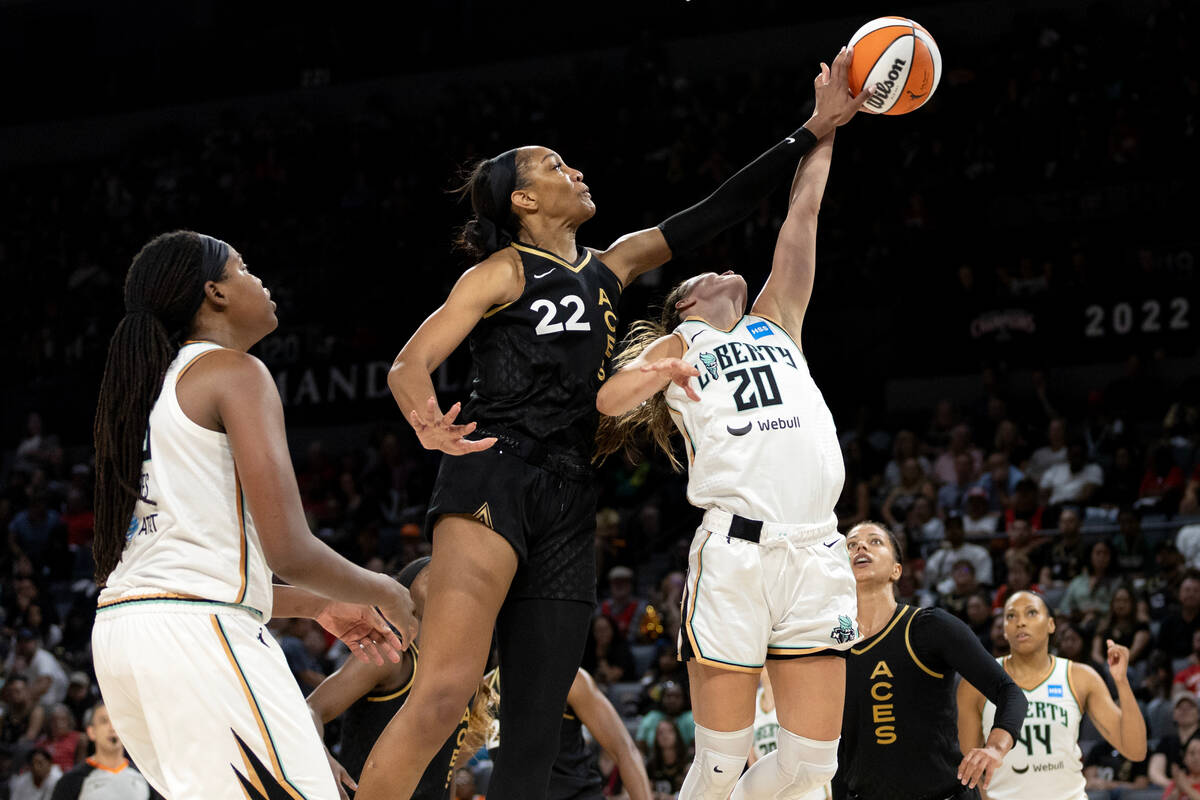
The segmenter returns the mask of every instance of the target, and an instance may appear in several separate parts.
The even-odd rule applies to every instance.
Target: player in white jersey
[[[1012,654],[998,660],[1024,692],[1028,702],[1025,723],[1011,750],[1005,756],[1002,766],[995,771],[984,795],[986,800],[1087,800],[1077,731],[1084,713],[1088,714],[1103,737],[1125,757],[1136,762],[1146,758],[1146,726],[1127,677],[1129,649],[1107,640],[1108,669],[1117,687],[1119,704],[1114,703],[1102,678],[1092,667],[1050,655],[1048,643],[1056,625],[1043,598],[1024,590],[1007,599],[1004,609],[1005,632]],[[978,746],[991,729],[996,707],[967,682],[962,680],[957,693],[960,746],[965,750]]]
[[[97,461],[95,554],[100,595],[92,642],[96,674],[116,731],[149,782],[167,798],[281,797],[333,800],[339,796],[323,748],[281,650],[264,625],[271,616],[310,616],[344,640],[361,659],[396,659],[415,631],[411,597],[397,582],[349,563],[313,536],[307,527],[288,453],[279,393],[263,364],[245,352],[278,325],[269,293],[227,243],[183,230],[154,238],[134,258],[125,282],[126,315],[112,336],[95,422]],[[402,643],[372,606],[377,606],[405,637]],[[294,585],[273,587],[272,572]]]
[[[809,127],[795,134],[820,140],[797,169],[766,285],[746,315],[747,285],[740,275],[707,273],[686,281],[667,295],[660,324],[641,323],[616,363],[621,368],[599,391],[597,406],[608,418],[602,425],[599,452],[614,452],[645,425],[668,454],[671,418],[685,440],[689,463],[688,501],[706,511],[691,548],[679,653],[688,663],[696,728],[695,759],[680,792],[680,799],[798,798],[834,777],[845,681],[844,651],[857,638],[855,584],[834,509],[845,475],[833,419],[809,372],[799,339],[813,284],[817,217],[831,162],[834,128],[850,119],[866,95],[851,97],[844,81],[850,53],[844,51],[817,78],[815,119],[834,123],[816,136]],[[778,704],[777,749],[761,758],[739,779],[752,744],[758,675],[766,664]]]

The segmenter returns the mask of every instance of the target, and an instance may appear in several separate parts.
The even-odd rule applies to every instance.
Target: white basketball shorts
[[[858,639],[856,589],[844,537],[836,529],[836,521],[810,527],[763,523],[756,542],[730,533],[733,516],[710,508],[695,535],[689,555],[689,571],[683,602],[679,649],[683,661],[692,658],[703,664],[739,671],[757,672],[767,659],[839,654]]]
[[[338,790],[307,705],[278,644],[262,622],[248,611],[203,601],[148,600],[114,604],[99,610],[92,637],[96,676],[114,726],[133,761],[156,790],[170,800],[262,797],[298,800],[339,800]]]

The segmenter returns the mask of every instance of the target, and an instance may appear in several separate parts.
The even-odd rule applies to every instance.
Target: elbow
[[[616,392],[607,392],[602,388],[597,396],[596,407],[599,413],[605,416],[615,417],[620,416],[629,410],[621,403],[621,399]]]
[[[1147,744],[1143,741],[1140,746],[1135,748],[1129,747],[1118,748],[1119,752],[1131,762],[1140,762],[1146,759],[1147,755]]]

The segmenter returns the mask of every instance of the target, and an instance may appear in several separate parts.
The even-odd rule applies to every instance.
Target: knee
[[[418,688],[414,686],[413,695],[408,698],[406,705],[410,705],[421,729],[430,733],[432,739],[441,742],[450,734],[462,719],[467,710],[476,685],[476,681],[452,680],[437,680]]]
[[[695,729],[695,758],[679,796],[688,800],[726,800],[741,775],[753,742],[753,728],[749,727],[739,731],[727,732],[714,731],[696,724]]]
[[[777,732],[777,755],[780,771],[792,778],[795,785],[813,787],[821,785],[833,779],[837,769],[837,749],[840,740],[815,740],[799,736],[781,727]]]

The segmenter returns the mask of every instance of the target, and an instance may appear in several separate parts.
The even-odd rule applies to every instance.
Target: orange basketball
[[[876,86],[875,93],[865,104],[864,110],[875,114],[897,115],[910,112],[922,106],[934,93],[941,77],[942,63],[939,50],[933,38],[925,28],[909,19],[901,17],[880,17],[863,26],[851,37],[850,44],[855,48],[849,71],[849,88],[857,94],[865,86]]]

